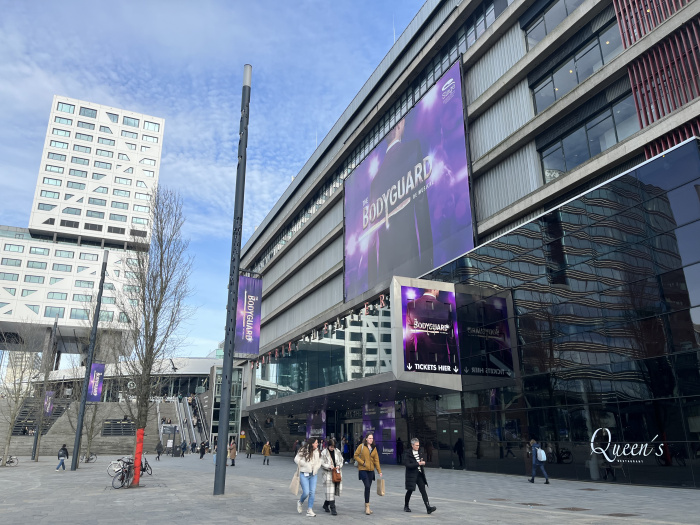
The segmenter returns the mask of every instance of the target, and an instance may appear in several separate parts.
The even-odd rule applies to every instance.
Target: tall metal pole
[[[104,250],[104,255],[98,291],[97,300],[94,313],[88,348],[87,358],[85,364],[85,375],[81,395],[81,399],[76,427],[76,433],[71,464],[71,471],[75,471],[78,466],[78,459],[82,435],[83,423],[92,364],[93,360],[100,312],[102,295],[106,273],[108,257],[108,250]]]
[[[43,425],[43,418],[46,407],[45,406],[48,378],[50,363],[53,361],[57,344],[56,336],[58,316],[56,316],[52,329],[48,345],[42,356],[42,363],[40,373],[43,372],[41,395],[37,396],[41,405],[37,418],[33,443],[31,460],[38,461],[38,450],[40,443],[41,433],[41,429]]]
[[[244,197],[247,141],[248,137],[249,108],[251,89],[252,66],[246,63],[244,70],[241,105],[240,134],[238,150],[238,162],[235,195],[230,272],[228,292],[227,317],[218,426],[218,452],[216,460],[214,487],[213,495],[223,495],[225,491],[225,476],[226,472],[228,437],[234,353],[234,340],[237,310],[243,211],[244,205]]]

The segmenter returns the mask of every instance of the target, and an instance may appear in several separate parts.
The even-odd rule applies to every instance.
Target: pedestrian
[[[206,450],[206,446],[204,442],[203,441],[200,445],[200,460],[204,457]]]
[[[410,499],[417,486],[420,492],[428,514],[433,513],[437,508],[430,505],[426,489],[428,485],[425,473],[425,462],[420,451],[420,443],[416,437],[411,440],[411,449],[406,455],[404,464],[406,468],[405,475],[405,486],[406,490],[404,512],[411,512],[409,505]]]
[[[196,442],[193,441],[191,444],[191,453],[193,454],[195,453],[197,449],[197,445]]]
[[[404,445],[400,437],[398,437],[396,442],[397,462],[398,464],[402,464],[403,462]]]
[[[157,455],[156,460],[160,461],[160,457],[163,452],[164,448],[161,441],[159,440],[157,445],[156,447],[156,451]]]
[[[250,442],[248,441],[246,441],[246,446],[245,444],[246,452],[246,458],[251,458],[252,454],[252,447]]]
[[[184,457],[187,450],[187,444],[185,440],[183,440],[181,444],[181,457]]]
[[[298,439],[294,441],[293,448],[293,452],[296,457],[296,455],[299,449],[299,441]]]
[[[274,453],[277,455],[279,454],[280,446],[279,440],[276,440],[274,449]]]
[[[358,477],[363,483],[365,488],[364,492],[365,504],[365,514],[369,515],[373,513],[370,508],[370,494],[372,482],[375,480],[375,470],[382,476],[378,453],[374,444],[374,437],[372,433],[369,433],[355,451],[354,459],[358,464]]]
[[[57,471],[62,467],[65,472],[65,466],[64,461],[69,458],[69,456],[66,443],[65,445],[64,443],[58,452],[58,458],[59,462],[56,468],[56,472]]]
[[[343,466],[343,459],[341,453],[336,448],[336,441],[332,438],[327,442],[327,447],[321,454],[323,473],[323,482],[325,490],[325,499],[323,507],[325,512],[329,512],[334,516],[338,515],[335,502],[335,498],[341,495],[342,489],[342,475],[341,470]]]
[[[541,450],[541,446],[539,444],[535,439],[531,439],[530,443],[532,459],[532,477],[528,480],[530,483],[534,483],[534,479],[536,475],[536,470],[538,466],[540,468],[545,478],[545,484],[549,484],[549,480],[548,475],[544,467],[544,461],[539,460],[538,455],[538,451]]]
[[[235,440],[236,439],[232,440],[228,448],[228,457],[231,461],[231,466],[235,466],[235,459],[237,454],[237,450]]]
[[[269,467],[269,457],[271,454],[271,449],[269,439],[265,444],[262,449],[262,454],[264,457],[263,461],[263,465],[267,464]]]
[[[315,494],[317,482],[317,475],[318,471],[321,467],[321,461],[320,454],[318,450],[318,440],[312,437],[307,444],[301,447],[294,460],[299,467],[300,479],[300,483],[302,490],[302,494],[300,499],[297,503],[297,512],[302,513],[304,501],[308,498],[307,512],[305,516],[310,517],[316,516],[312,509],[315,498]]]
[[[464,467],[465,459],[464,442],[461,437],[454,444],[453,450],[458,457],[459,465],[460,470]]]

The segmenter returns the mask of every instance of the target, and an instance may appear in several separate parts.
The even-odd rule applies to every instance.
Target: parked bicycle
[[[129,487],[133,479],[134,473],[134,469],[133,462],[127,462],[125,457],[124,465],[116,473],[112,480],[112,484],[113,488],[118,489],[124,487],[124,486]]]
[[[655,456],[656,461],[659,466],[672,466],[674,462],[679,466],[684,467],[686,466],[686,460],[688,456],[686,451],[682,445],[672,443],[668,445],[668,452],[659,456]]]
[[[107,468],[107,472],[110,477],[114,477],[131,459],[128,455],[124,457],[119,459],[115,461],[110,462]]]
[[[17,457],[15,456],[8,456],[5,462],[5,466],[10,466],[14,467],[18,466],[19,461]]]
[[[97,455],[93,453],[90,453],[89,456],[85,457],[87,456],[84,454],[80,457],[80,461],[84,463],[92,463],[96,461],[97,457]]]
[[[142,456],[143,462],[142,460],[141,473],[147,473],[148,475],[152,475],[152,469],[146,458],[145,452]]]

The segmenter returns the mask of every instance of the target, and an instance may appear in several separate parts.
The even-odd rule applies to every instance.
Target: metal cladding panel
[[[342,273],[332,279],[309,295],[287,309],[279,316],[261,328],[261,347],[294,330],[329,308],[343,302],[343,277]]]
[[[269,265],[269,270],[264,273],[263,282],[263,293],[269,285],[270,285],[286,274],[288,270],[317,244],[334,228],[343,223],[343,201],[339,200],[335,205],[318,220],[314,222],[310,229],[287,251],[283,252],[278,260],[273,265]]]
[[[291,298],[305,289],[314,281],[343,260],[343,236],[337,238],[323,250],[314,257],[309,260],[300,270],[296,272],[271,294],[263,299],[262,303],[261,312],[262,318],[286,302]]]
[[[526,47],[525,34],[517,22],[511,29],[500,38],[492,48],[469,69],[466,75],[465,84],[468,104],[472,103],[525,55],[527,51]]]
[[[527,78],[519,83],[475,121],[469,123],[469,137],[472,162],[476,161],[535,116],[532,93],[528,86]]]
[[[482,221],[532,192],[542,185],[543,181],[540,158],[533,141],[507,158],[475,180],[474,187],[477,220]]]

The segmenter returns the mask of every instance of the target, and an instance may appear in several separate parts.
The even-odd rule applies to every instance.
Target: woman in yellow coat
[[[271,449],[269,439],[265,444],[262,449],[262,455],[264,456],[263,461],[263,465],[267,464],[266,463],[266,461],[268,466],[269,464],[269,457],[271,454]]]
[[[237,453],[237,449],[236,444],[234,439],[230,444],[228,448],[228,457],[231,461],[231,466],[235,466],[235,461]]]
[[[354,455],[354,459],[357,463],[359,479],[363,482],[365,489],[364,493],[365,499],[365,514],[372,514],[369,504],[370,498],[371,485],[375,478],[375,469],[382,478],[382,474],[379,459],[379,455],[374,444],[374,438],[373,434],[368,434],[365,438],[362,443],[356,450]]]

